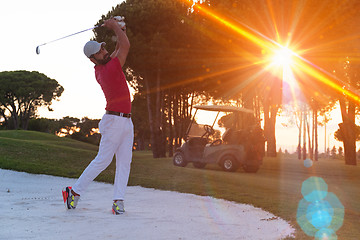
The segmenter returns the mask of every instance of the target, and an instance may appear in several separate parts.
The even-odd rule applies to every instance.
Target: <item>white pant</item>
[[[101,135],[101,139],[98,153],[97,155],[88,166],[73,186],[74,192],[80,195],[85,191],[88,186],[112,161],[114,153],[116,157],[116,170],[114,182],[114,189],[113,200],[124,200],[125,192],[128,181],[132,156],[133,139],[134,135],[133,130],[133,124],[130,118],[127,118],[114,115],[105,114],[99,123],[99,128]]]

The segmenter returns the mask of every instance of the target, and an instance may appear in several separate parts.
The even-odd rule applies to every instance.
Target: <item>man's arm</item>
[[[116,56],[119,60],[122,67],[124,65],[129,51],[130,45],[130,43],[126,34],[116,20],[112,18],[112,19],[107,20],[104,22],[104,26],[108,28],[113,30],[117,38],[117,41],[115,51],[111,54],[111,58],[115,58]]]

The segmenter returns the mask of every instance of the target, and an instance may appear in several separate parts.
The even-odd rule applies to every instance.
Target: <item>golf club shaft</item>
[[[97,28],[103,26],[103,24],[101,25],[97,25],[93,27],[77,32],[60,38],[47,42],[37,46],[36,49],[36,53],[39,54],[40,54],[40,46],[41,46],[57,41],[73,36],[78,34],[84,32]],[[125,17],[117,16],[113,18],[118,21],[119,24],[123,30],[125,29],[125,25],[124,18]]]
[[[67,38],[71,36],[76,35],[80,33],[94,29],[101,26],[102,25],[98,25],[93,27],[92,27],[88,29],[83,30],[69,35],[56,39],[46,43],[44,43],[38,46],[38,47],[54,42],[62,39]]]

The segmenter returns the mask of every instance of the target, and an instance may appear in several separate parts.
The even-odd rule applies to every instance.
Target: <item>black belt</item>
[[[111,111],[106,111],[106,114],[114,115],[123,117],[128,118],[132,117],[131,116],[131,113],[126,113]]]

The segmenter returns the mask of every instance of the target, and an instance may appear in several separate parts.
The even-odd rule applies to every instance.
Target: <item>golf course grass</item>
[[[246,173],[241,169],[233,173],[223,172],[219,166],[208,166],[204,169],[196,169],[190,164],[184,168],[173,166],[171,158],[153,159],[151,152],[134,152],[129,185],[140,185],[145,187],[211,196],[241,203],[250,204],[270,212],[290,222],[296,230],[295,239],[315,239],[306,235],[297,223],[296,216],[299,202],[303,197],[301,193],[302,183],[311,176],[322,177],[328,186],[328,192],[334,193],[345,208],[345,214],[342,227],[336,233],[339,239],[360,239],[360,166],[345,166],[343,160],[335,159],[321,159],[309,168],[304,167],[304,163],[291,156],[280,156],[276,158],[265,158],[263,164],[258,172],[254,174]],[[54,135],[44,133],[18,130],[14,131],[2,130],[0,134],[0,168],[28,172],[75,178],[79,177],[83,170],[96,155],[97,147],[92,145],[66,138],[60,138]],[[113,179],[115,166],[114,162],[95,180],[113,183]]]

